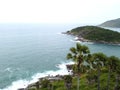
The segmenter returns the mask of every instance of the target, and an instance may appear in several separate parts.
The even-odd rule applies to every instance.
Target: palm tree
[[[88,84],[92,84],[97,81],[97,77],[95,71],[96,73],[95,68],[94,70],[92,66],[93,64],[93,56],[90,54],[88,54],[87,60],[86,60],[88,64],[87,69],[87,73],[86,77],[88,81]]]
[[[86,77],[88,84],[92,84],[96,82],[97,82],[97,77],[96,70],[94,70],[94,69],[90,67],[89,69],[88,67],[88,73],[87,71]]]
[[[97,80],[98,78],[97,82],[98,80],[98,85],[97,89],[100,90],[100,73],[101,69],[104,65],[106,61],[106,55],[105,55],[102,53],[94,53],[93,56],[93,60],[92,65],[94,69],[96,69],[98,74],[97,75]]]
[[[118,58],[114,56],[110,56],[110,58],[109,56],[106,62],[106,65],[108,69],[108,75],[107,86],[107,90],[109,90],[109,84],[110,80],[111,76],[110,78],[112,71],[113,73],[116,69],[116,67],[118,63]]]
[[[78,43],[77,42],[76,47],[74,47],[70,48],[70,53],[68,53],[67,58],[68,59],[72,59],[75,63],[75,69],[74,67],[75,73],[77,73],[78,78],[77,89],[78,90],[79,90],[79,88],[80,84],[79,86],[80,80],[80,73],[83,71],[84,65],[87,59],[88,55],[90,52],[88,47],[84,45],[82,45]]]

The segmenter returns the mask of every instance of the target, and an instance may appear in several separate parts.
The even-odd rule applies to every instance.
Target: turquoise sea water
[[[73,28],[80,25],[62,25],[34,24],[0,24],[0,90],[15,90],[20,87],[24,86],[32,81],[34,81],[39,77],[41,77],[50,74],[61,74],[66,73],[65,69],[64,64],[69,61],[66,60],[66,55],[68,52],[70,47],[74,46],[76,42],[74,40],[75,37],[67,35],[61,34],[61,32],[64,32]],[[93,52],[103,52],[108,55],[114,55],[118,57],[120,57],[120,46],[114,45],[99,44],[87,43],[81,43],[87,45],[88,45],[93,54]],[[58,67],[57,66],[58,64],[62,65]],[[118,31],[120,30],[118,29],[114,29]]]

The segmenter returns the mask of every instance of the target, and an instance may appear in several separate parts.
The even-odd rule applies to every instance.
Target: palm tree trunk
[[[118,75],[116,75],[116,81],[114,90],[117,90],[118,84]]]
[[[98,88],[97,86],[98,90],[100,90],[100,69],[98,67]]]
[[[66,89],[66,90],[70,90],[69,87],[69,83],[67,82],[65,83]]]
[[[79,90],[80,86],[80,72],[79,74],[78,72],[77,80],[77,90]],[[78,66],[77,64],[78,71],[79,72],[80,66],[82,60],[80,56],[80,58],[78,62]]]
[[[80,84],[80,76],[78,74],[77,79],[77,90],[79,90]]]
[[[109,86],[110,78],[111,71],[109,66],[108,78],[107,83],[107,89],[105,90],[109,90]]]
[[[53,90],[53,83],[52,86],[51,90]]]

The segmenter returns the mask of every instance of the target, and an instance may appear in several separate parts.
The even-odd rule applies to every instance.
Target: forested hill
[[[93,42],[107,43],[114,44],[120,44],[120,33],[118,32],[107,29],[101,28],[102,27],[92,26],[81,26],[83,27],[78,27],[66,32],[66,33],[71,35],[78,36],[78,38],[83,38],[89,40]]]
[[[107,27],[120,28],[120,18],[112,20],[110,20],[103,23],[98,26]]]

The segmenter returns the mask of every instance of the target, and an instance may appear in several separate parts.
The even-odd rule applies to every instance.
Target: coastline
[[[115,45],[120,46],[120,43],[107,42],[103,41],[94,41],[86,39],[81,36],[75,35],[65,32],[61,33],[63,34],[70,35],[75,37],[75,41],[85,42],[90,43],[92,43],[95,44],[93,43],[102,44]]]
[[[115,45],[120,45],[120,33],[114,30],[109,29],[95,26],[81,26],[83,27],[78,27],[73,29],[69,31],[64,32],[61,34],[65,34],[77,37],[75,39],[75,41],[87,42],[98,43],[102,44]]]
[[[120,43],[115,43],[102,41],[93,41],[85,39],[82,37],[77,36],[76,38],[75,36],[75,41],[88,42],[92,43],[103,44],[114,45],[118,45],[119,47]]]
[[[70,65],[74,63],[70,61],[71,62],[62,63],[57,65],[58,68],[60,68],[56,71],[47,71],[45,75],[41,77],[39,76],[41,75],[35,75],[37,76],[35,80],[29,83],[25,86],[24,87],[22,86],[15,89],[13,90],[29,90],[31,88],[35,88],[38,81],[39,81],[43,79],[49,79],[51,81],[58,80],[62,80],[65,74],[66,75],[70,74],[70,72],[68,72],[67,65]],[[7,90],[6,88],[5,90]],[[10,89],[9,88],[9,90],[10,90]]]

